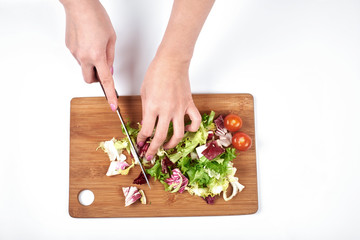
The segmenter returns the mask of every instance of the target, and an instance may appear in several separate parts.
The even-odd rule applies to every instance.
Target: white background
[[[197,44],[190,71],[193,93],[252,93],[255,100],[257,163],[258,169],[259,211],[254,215],[210,217],[162,218],[73,219],[68,214],[69,141],[70,98],[82,96],[101,96],[102,92],[97,84],[89,85],[82,80],[80,69],[64,44],[65,18],[62,6],[56,1],[10,1],[0,1],[0,98],[1,125],[0,198],[0,239],[141,239],[219,239],[235,239],[294,239],[359,239],[360,203],[360,113],[360,1],[290,1],[286,0],[268,1],[217,1],[204,27]],[[170,13],[172,1],[108,0],[103,2],[111,18],[118,37],[116,48],[115,74],[117,91],[122,95],[138,94],[143,77],[160,41]]]

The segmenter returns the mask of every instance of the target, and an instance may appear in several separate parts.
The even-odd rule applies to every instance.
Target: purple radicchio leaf
[[[212,160],[218,156],[219,155],[225,152],[225,149],[224,149],[219,145],[217,141],[213,141],[211,142],[210,142],[206,149],[203,151],[202,152],[202,153],[207,159]]]
[[[206,196],[208,197],[203,198],[206,202],[208,204],[214,204],[215,200],[215,196],[213,197],[209,195],[210,196]]]
[[[208,131],[208,134],[207,141],[213,140],[214,136],[214,132],[212,131]]]
[[[125,198],[125,207],[130,205],[137,201],[137,200],[141,198],[141,194],[137,188],[137,187],[132,186],[130,187],[124,187],[122,188]]]
[[[143,158],[144,157],[146,152],[148,149],[150,145],[150,142],[148,142],[148,138],[145,142],[145,144],[141,147],[138,145],[137,144],[138,150],[139,158]]]
[[[227,130],[224,125],[224,119],[223,115],[219,115],[218,118],[215,119],[214,122],[216,126],[216,128],[215,135],[220,136],[225,135],[227,132]]]
[[[166,155],[161,161],[162,173],[168,173],[169,166],[170,167],[171,167],[175,164],[171,161],[170,161],[168,157]]]
[[[134,178],[133,184],[139,184],[137,185],[145,184],[146,182],[146,180],[143,173],[142,174],[142,170],[139,175],[135,180]],[[147,173],[146,175],[149,180],[150,176],[149,173],[148,175]]]
[[[166,179],[165,181],[168,185],[172,186],[174,190],[178,188],[178,192],[180,193],[184,192],[185,188],[186,187],[188,183],[188,179],[184,176],[178,168],[176,168],[172,170],[172,174],[170,178]]]

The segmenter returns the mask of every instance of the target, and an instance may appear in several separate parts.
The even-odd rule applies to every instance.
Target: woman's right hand
[[[66,15],[66,45],[72,54],[80,64],[85,82],[90,83],[97,82],[98,80],[94,68],[96,69],[99,79],[103,86],[107,96],[109,105],[114,112],[117,107],[117,101],[114,84],[112,76],[115,49],[116,35],[107,12],[98,0],[78,0],[74,1],[70,0],[60,0],[65,9]]]

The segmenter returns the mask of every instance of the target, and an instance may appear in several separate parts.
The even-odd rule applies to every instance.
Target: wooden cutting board
[[[222,195],[217,197],[213,205],[207,204],[202,198],[190,195],[186,190],[183,194],[166,192],[162,184],[152,178],[150,179],[151,189],[146,185],[132,185],[133,180],[138,176],[141,170],[139,166],[131,169],[129,175],[125,176],[120,175],[109,177],[105,175],[109,166],[108,156],[100,149],[95,151],[101,141],[124,137],[121,130],[121,125],[117,115],[111,111],[104,97],[78,98],[72,99],[71,104],[70,133],[70,170],[69,193],[69,214],[73,217],[81,218],[104,217],[151,217],[184,216],[234,215],[255,213],[258,208],[255,136],[254,121],[254,107],[252,94],[200,94],[193,96],[194,102],[201,113],[215,111],[216,115],[232,113],[238,114],[243,120],[243,126],[241,130],[249,135],[253,141],[253,145],[248,151],[239,153],[238,157],[234,160],[234,166],[238,169],[235,176],[239,177],[239,182],[245,186],[244,190],[236,195],[233,199],[227,202],[223,200]],[[134,124],[141,121],[141,101],[139,96],[122,96],[118,100],[122,115],[126,121],[130,121]],[[139,202],[124,208],[124,196],[121,188],[125,186],[136,186],[145,191],[148,203],[144,205]],[[95,196],[94,202],[88,206],[81,205],[78,200],[79,192],[85,189],[91,190]],[[228,193],[233,190],[229,186]]]

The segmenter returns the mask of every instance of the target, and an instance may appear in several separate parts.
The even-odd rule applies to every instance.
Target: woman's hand
[[[197,131],[201,123],[201,116],[193,102],[190,87],[188,71],[194,48],[196,41],[204,23],[214,3],[214,0],[198,0],[194,1],[174,0],[172,11],[167,28],[156,55],[149,67],[144,80],[141,90],[143,122],[141,130],[138,135],[137,142],[139,146],[142,146],[147,138],[152,135],[157,120],[156,131],[145,156],[147,160],[151,160],[157,152],[166,139],[170,121],[173,123],[173,135],[169,141],[164,145],[164,148],[172,148],[176,146],[182,138],[184,134],[184,115],[190,115],[191,123],[186,130],[191,131]]]
[[[187,113],[191,120],[191,124],[187,126],[187,131],[197,131],[201,122],[201,116],[192,99],[188,74],[189,62],[180,62],[176,60],[159,57],[155,57],[148,69],[141,88],[142,108],[143,120],[141,130],[138,135],[137,142],[141,147],[147,138],[152,136],[156,121],[157,121],[156,131],[146,154],[146,159],[151,160],[157,152],[166,139],[170,122],[173,122],[173,135],[169,141],[164,145],[164,149],[175,147],[183,137],[184,133],[184,117]]]
[[[117,100],[112,75],[115,49],[116,35],[108,15],[106,11],[98,0],[78,0],[74,1],[68,0],[62,0],[66,14],[66,46],[67,46],[82,68],[82,72],[85,82],[90,83],[97,82],[98,80],[95,71],[95,68],[106,93],[111,108],[114,112],[117,107]]]

